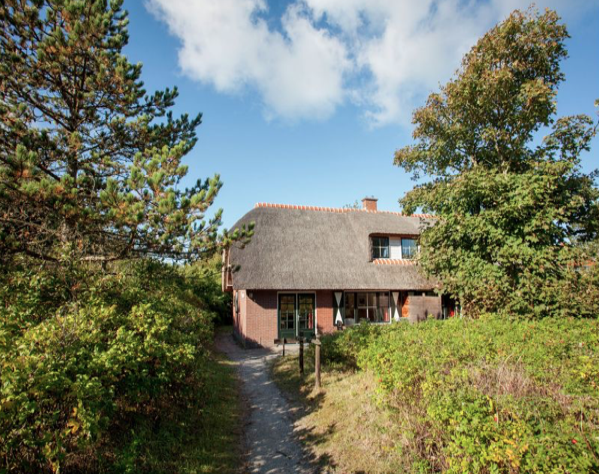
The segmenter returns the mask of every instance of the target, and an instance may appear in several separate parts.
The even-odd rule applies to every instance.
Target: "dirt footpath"
[[[235,344],[230,334],[217,335],[216,346],[238,365],[238,370],[242,383],[242,398],[248,413],[244,430],[246,454],[246,473],[312,473],[317,471],[309,465],[303,454],[302,449],[294,434],[294,425],[291,415],[291,408],[269,376],[268,361],[278,356],[277,352],[261,349],[243,349]]]

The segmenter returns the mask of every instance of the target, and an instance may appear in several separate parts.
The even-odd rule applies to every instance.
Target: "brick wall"
[[[247,346],[272,346],[278,337],[278,292],[273,290],[247,291],[241,290],[233,293],[238,294],[239,302],[239,315],[233,310],[235,332]],[[407,292],[403,291],[400,294],[401,305],[401,316],[415,322],[426,318],[429,314],[438,317],[441,310],[441,297],[408,296]],[[329,333],[335,331],[333,308],[333,300],[334,296],[332,290],[316,290],[317,328],[319,333]],[[288,293],[295,293],[293,290]]]
[[[241,290],[233,293],[238,293],[239,299],[239,315],[233,308],[234,326],[237,337],[248,347],[257,346],[262,346],[266,347],[274,345],[274,341],[278,338],[278,291],[261,291]],[[317,328],[319,333],[327,333],[335,330],[333,316],[333,290],[316,291]],[[293,290],[288,293],[295,293]]]
[[[400,300],[402,300],[401,313],[401,317],[404,318],[408,318],[409,316],[409,297],[406,292],[402,292],[400,295]]]
[[[248,290],[246,293],[246,313],[245,315],[246,323],[245,337],[247,345],[270,346],[274,345],[274,341],[278,338],[277,317],[277,291],[254,291]]]
[[[317,309],[317,326],[319,334],[332,332],[335,331],[333,309],[333,291],[331,290],[316,291]]]

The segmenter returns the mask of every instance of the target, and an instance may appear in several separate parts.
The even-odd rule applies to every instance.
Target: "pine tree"
[[[456,77],[438,92],[430,95],[425,105],[413,114],[415,144],[396,151],[395,164],[419,177],[425,174],[433,179],[417,186],[400,201],[408,214],[419,208],[439,216],[438,223],[423,233],[421,263],[424,269],[442,281],[445,291],[460,299],[471,314],[487,311],[506,310],[511,313],[544,315],[560,311],[556,287],[576,261],[577,245],[596,238],[599,227],[599,193],[594,183],[597,173],[583,174],[580,165],[580,154],[588,149],[598,129],[589,116],[580,115],[555,119],[557,86],[565,79],[559,64],[567,55],[564,43],[569,34],[555,12],[548,10],[542,14],[531,9],[527,12],[516,11],[481,38],[465,57]],[[542,127],[550,127],[550,132],[540,144],[536,139]]]
[[[141,80],[142,64],[131,64],[121,52],[128,41],[127,12],[122,9],[122,0],[5,0],[0,8],[0,255],[25,254],[38,259],[57,261],[67,258],[79,261],[110,261],[147,255],[179,259],[198,259],[217,247],[217,229],[221,221],[220,209],[209,220],[203,217],[222,186],[218,176],[197,183],[190,189],[182,190],[178,187],[188,168],[181,161],[196,143],[196,131],[202,116],[174,118],[170,109],[178,95],[176,87],[147,95]],[[242,232],[225,237],[225,241],[243,236]]]

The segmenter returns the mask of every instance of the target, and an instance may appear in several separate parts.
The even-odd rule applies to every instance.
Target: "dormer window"
[[[389,237],[372,237],[372,259],[385,258],[389,258]]]
[[[417,252],[417,245],[415,239],[407,238],[402,238],[401,241],[402,259],[415,259]]]
[[[372,259],[386,259],[409,260],[416,258],[418,250],[417,240],[412,237],[386,236],[371,236]]]

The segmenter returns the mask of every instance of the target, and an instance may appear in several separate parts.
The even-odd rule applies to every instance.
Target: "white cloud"
[[[181,39],[182,46],[179,52],[179,63],[186,74],[204,83],[211,84],[220,92],[238,92],[247,87],[258,89],[269,114],[291,119],[304,118],[327,118],[345,100],[344,77],[351,67],[344,44],[325,29],[319,29],[315,27],[300,5],[292,5],[281,19],[282,32],[271,29],[262,15],[267,13],[267,4],[262,0],[150,0],[150,6],[157,16],[167,23],[172,33]]]
[[[516,8],[527,8],[529,2],[524,0],[418,0],[291,0],[281,18],[270,18],[266,0],[146,0],[156,16],[167,23],[172,33],[181,39],[179,62],[184,73],[225,93],[236,93],[251,90],[258,91],[267,116],[295,119],[327,118],[344,102],[351,100],[363,107],[365,115],[373,125],[408,122],[413,108],[421,103],[425,96],[450,77],[460,64],[460,59],[484,32]],[[596,0],[543,0],[535,2],[539,8],[550,7],[573,14],[598,5]]]

